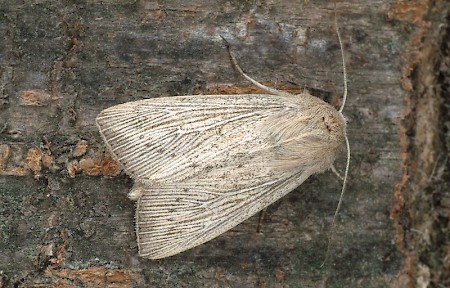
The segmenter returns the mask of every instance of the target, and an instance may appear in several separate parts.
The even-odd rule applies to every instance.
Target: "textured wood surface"
[[[257,234],[258,217],[254,217],[208,243],[171,258],[154,261],[138,258],[134,230],[134,203],[125,197],[133,183],[108,155],[94,123],[96,115],[104,108],[133,100],[170,95],[250,93],[259,91],[234,71],[221,36],[229,42],[242,68],[253,78],[265,84],[294,93],[305,89],[338,107],[342,93],[342,71],[340,51],[333,25],[333,1],[119,1],[98,1],[0,1],[0,120],[0,286],[9,287],[333,287],[412,287],[416,276],[408,274],[402,260],[407,250],[398,249],[398,234],[406,223],[400,221],[402,213],[410,213],[397,201],[403,196],[397,186],[405,176],[403,155],[407,149],[401,140],[410,138],[401,127],[401,120],[410,91],[414,88],[410,75],[417,63],[420,38],[443,23],[443,16],[427,17],[434,7],[445,6],[445,2],[337,1],[339,24],[344,42],[349,78],[349,99],[344,113],[348,121],[348,135],[353,150],[348,189],[337,223],[329,260],[324,268],[319,267],[324,259],[330,225],[342,182],[331,172],[313,176],[297,189],[270,207],[265,213],[261,232]],[[343,152],[336,163],[338,171],[343,171],[345,156]]]

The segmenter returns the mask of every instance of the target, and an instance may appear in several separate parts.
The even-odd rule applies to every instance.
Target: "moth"
[[[342,113],[322,100],[305,92],[294,95],[265,86],[252,79],[241,70],[234,57],[230,54],[233,64],[243,76],[268,93],[266,94],[177,96],[155,98],[126,103],[105,109],[97,116],[96,122],[102,138],[117,161],[122,165],[125,172],[134,179],[134,185],[129,195],[130,199],[137,201],[136,216],[136,231],[139,255],[146,258],[157,259],[171,256],[206,242],[232,228],[279,199],[297,187],[313,174],[323,172],[331,167],[346,140],[346,121]]]

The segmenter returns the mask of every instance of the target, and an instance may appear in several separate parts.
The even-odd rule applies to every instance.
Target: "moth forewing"
[[[186,96],[156,98],[121,104],[102,111],[96,119],[99,130],[111,151],[127,172],[136,182],[129,196],[138,202],[136,213],[136,228],[140,256],[153,259],[167,257],[189,249],[210,240],[235,226],[290,192],[302,183],[311,175],[330,168],[343,142],[345,131],[345,121],[341,113],[325,102],[306,93],[291,95],[284,93],[280,95],[261,94]]]

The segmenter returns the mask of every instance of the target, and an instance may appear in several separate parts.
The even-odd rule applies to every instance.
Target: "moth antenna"
[[[330,248],[335,228],[335,224],[343,199],[347,182],[348,175],[350,163],[350,157],[351,155],[349,141],[345,131],[344,135],[346,146],[347,154],[347,158],[342,187],[339,200],[333,218],[329,234],[327,248],[325,258],[320,267],[323,267],[326,262],[328,258]],[[347,96],[347,79],[345,63],[344,56],[344,51],[342,42],[338,27],[337,18],[336,6],[336,2],[334,2],[334,22],[341,50],[343,68],[344,88],[344,92],[342,104],[339,111],[342,115],[343,108],[344,108]]]
[[[335,228],[335,224],[343,199],[347,182],[348,174],[350,163],[350,147],[348,139],[346,133],[344,136],[346,144],[347,156],[346,168],[345,169],[343,182],[341,191],[340,196],[337,207],[334,214],[329,234],[327,247],[326,251],[325,258],[320,267],[323,267],[328,259],[329,252],[331,245],[332,240],[334,233]]]
[[[344,49],[340,34],[338,25],[337,20],[337,11],[336,2],[334,2],[334,22],[337,35],[339,43],[341,50],[341,54],[343,70],[343,71],[344,90],[342,104],[339,110],[340,113],[342,113],[346,103],[348,89],[347,84],[347,75],[345,61],[344,53]]]
[[[220,36],[224,41],[226,44],[227,50],[229,54],[231,60],[233,64],[237,70],[244,78],[248,80],[256,86],[261,89],[271,94],[283,96],[292,95],[286,92],[282,91],[281,91],[271,87],[266,86],[253,79],[244,72],[238,64],[236,59],[232,53],[231,50],[229,43],[220,34]]]

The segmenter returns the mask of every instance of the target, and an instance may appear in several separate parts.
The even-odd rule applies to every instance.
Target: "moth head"
[[[346,134],[346,121],[342,113],[333,109],[327,109],[322,115],[321,120],[321,124],[323,131],[329,135],[330,139],[336,141],[339,146],[344,142],[344,138]]]

